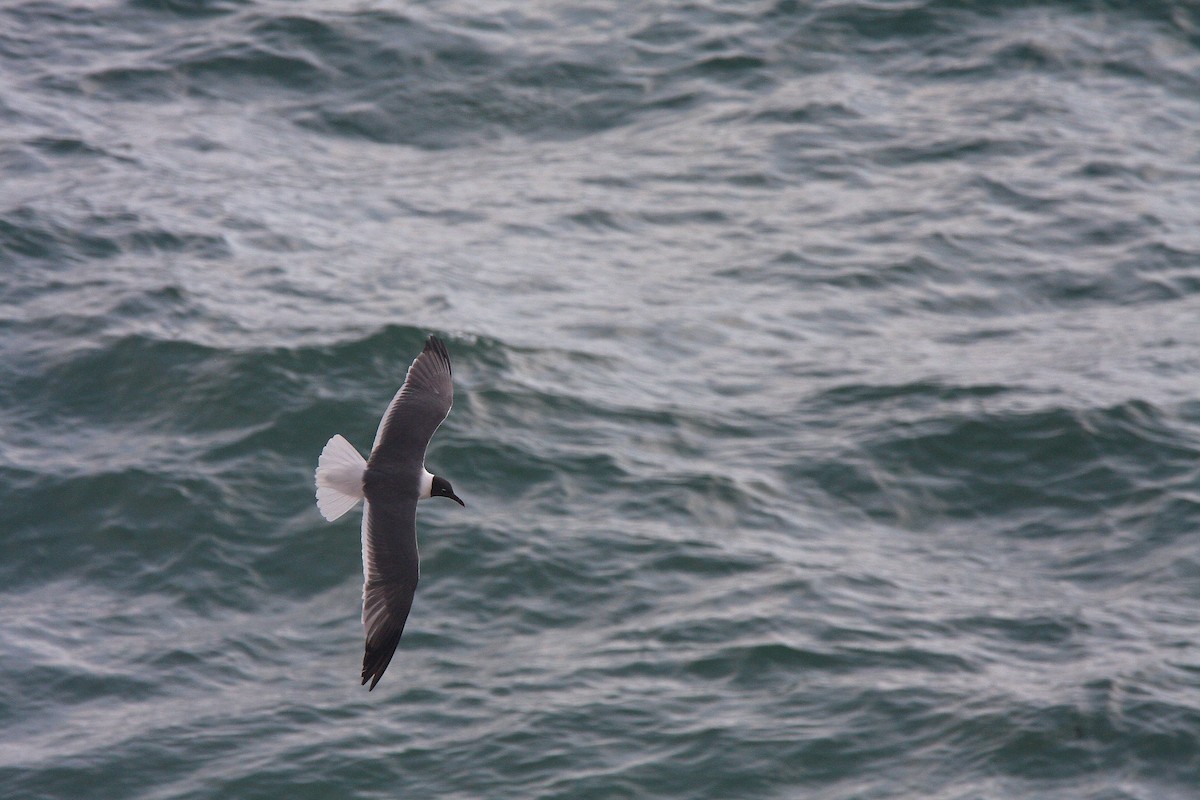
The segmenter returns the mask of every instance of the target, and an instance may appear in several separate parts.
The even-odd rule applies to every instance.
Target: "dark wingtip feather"
[[[366,639],[362,675],[362,686],[371,681],[368,691],[373,690],[391,662],[401,638],[402,629],[381,634],[374,643],[370,639]]]
[[[450,363],[450,359],[447,347],[441,339],[434,335],[429,335],[423,351],[430,351],[437,355],[445,364],[448,372],[451,370]]]

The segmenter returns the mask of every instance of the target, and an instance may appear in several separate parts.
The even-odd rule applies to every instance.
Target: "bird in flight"
[[[322,449],[315,475],[318,511],[329,521],[337,520],[363,499],[361,538],[364,578],[362,620],[366,633],[361,683],[373,690],[394,656],[411,608],[420,573],[415,521],[418,500],[443,496],[465,506],[446,479],[432,474],[424,466],[425,453],[432,436],[451,410],[453,395],[450,359],[444,342],[432,335],[409,368],[405,380],[384,413],[367,460],[340,434],[333,436]]]

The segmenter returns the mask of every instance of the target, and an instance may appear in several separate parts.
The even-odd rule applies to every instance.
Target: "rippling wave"
[[[1187,798],[1196,794],[1200,653],[1197,649],[1200,503],[1200,241],[1195,228],[1200,16],[1190,3],[815,2],[660,4],[431,3],[398,9],[361,3],[191,2],[64,3],[48,0],[0,8],[0,418],[0,720],[0,795],[6,797],[674,797]],[[427,333],[445,337],[455,365],[456,406],[428,453],[468,506],[421,505],[422,583],[396,661],[371,696],[359,689],[361,568],[357,522],[323,523],[312,499],[315,458],[334,432],[363,447]]]

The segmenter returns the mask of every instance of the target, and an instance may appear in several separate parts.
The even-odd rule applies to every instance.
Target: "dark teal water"
[[[860,798],[1172,800],[1200,794],[1200,13],[1194,3],[955,0],[683,3],[13,2],[0,7],[0,790],[2,798]],[[455,363],[456,405],[428,457],[468,503],[421,505],[422,584],[398,655],[374,693],[359,687],[361,571],[357,517],[327,525],[315,510],[311,478],[322,444],[338,431],[364,449],[408,364],[429,332],[446,338]]]

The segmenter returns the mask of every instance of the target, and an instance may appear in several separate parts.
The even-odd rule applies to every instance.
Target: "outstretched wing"
[[[411,364],[403,384],[389,405],[382,419],[372,448],[371,461],[377,463],[384,461],[397,461],[415,465],[419,469],[423,463],[425,450],[434,433],[450,411],[453,399],[453,388],[449,355],[444,342],[430,335],[423,350]]]
[[[411,364],[403,384],[385,411],[375,438],[364,481],[365,496],[362,535],[364,578],[362,619],[366,634],[362,681],[373,689],[390,663],[401,638],[411,608],[419,577],[419,560],[414,519],[418,497],[417,480],[423,469],[424,454],[430,439],[451,409],[453,394],[449,354],[442,340],[430,335],[423,350]]]
[[[412,604],[419,577],[419,560],[415,531],[416,497],[364,503],[362,541],[364,577],[362,621],[365,629],[365,650],[363,662],[362,684],[372,681],[369,689],[373,689],[390,663],[401,638]]]

